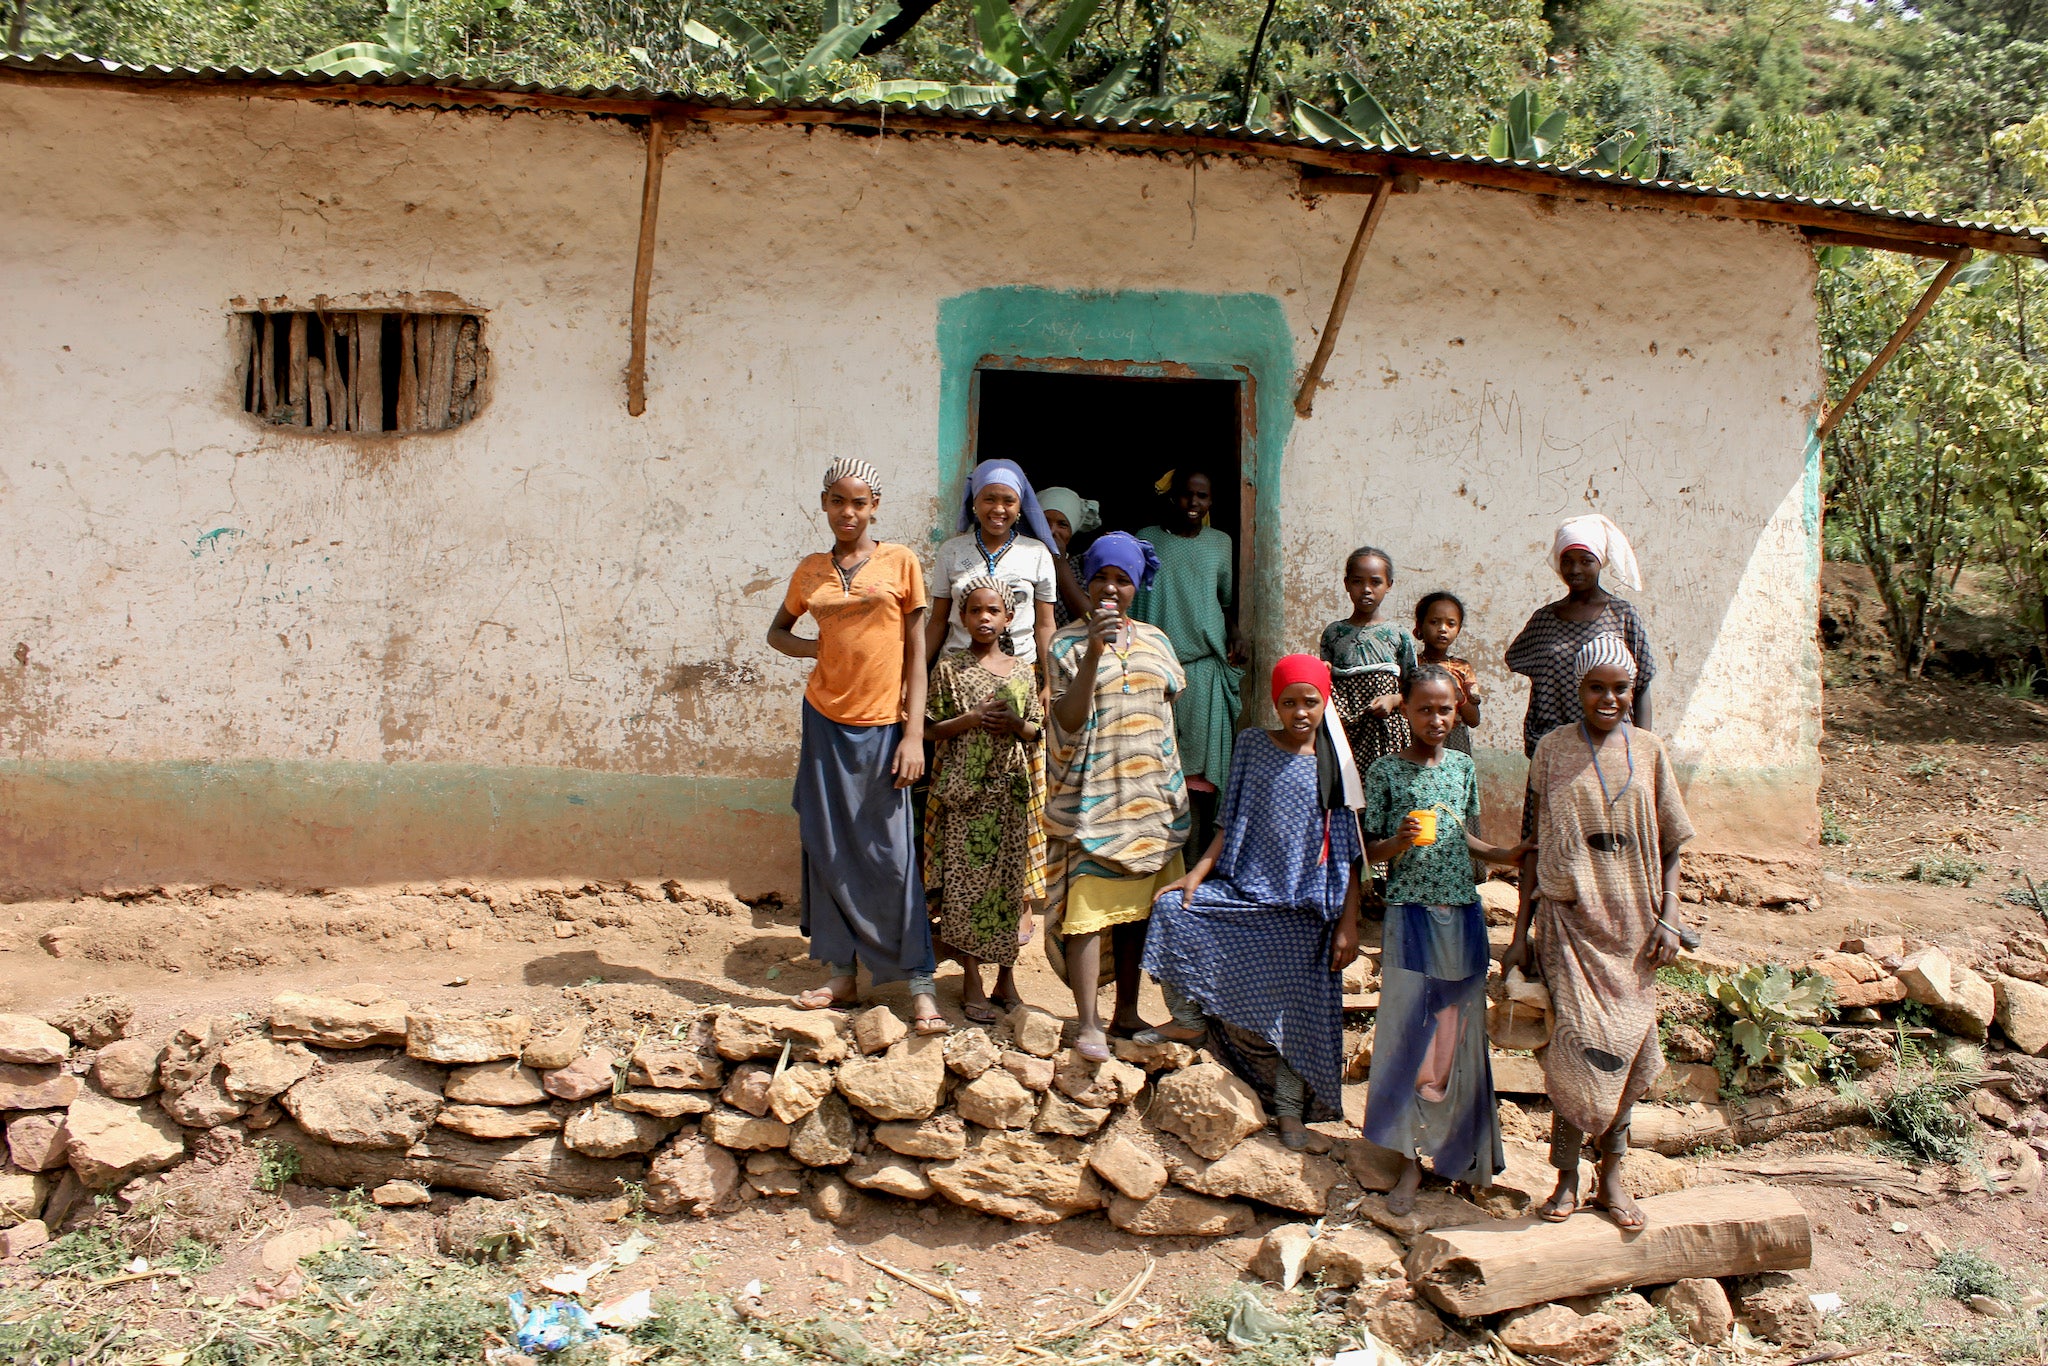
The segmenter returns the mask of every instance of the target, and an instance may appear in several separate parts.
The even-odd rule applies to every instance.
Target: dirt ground
[[[122,992],[137,1005],[130,1034],[157,1034],[194,1015],[265,1011],[275,994],[374,982],[416,1006],[526,1008],[542,1020],[574,1007],[590,1015],[594,1035],[624,1043],[706,1004],[773,1004],[820,980],[788,905],[739,903],[712,885],[445,884],[296,892],[196,886],[0,907],[0,1010],[37,1014],[92,992]],[[1004,1224],[951,1206],[868,1199],[854,1223],[834,1227],[797,1200],[757,1199],[730,1217],[652,1221],[595,1202],[570,1216],[576,1235],[501,1273],[545,1299],[538,1280],[639,1232],[655,1245],[602,1280],[606,1298],[641,1288],[735,1297],[745,1313],[833,1319],[919,1360],[1031,1360],[1018,1343],[1055,1342],[1071,1362],[1218,1360],[1218,1345],[1189,1325],[1190,1309],[1238,1281],[1271,1216],[1239,1238],[1136,1241],[1091,1216],[1040,1229]],[[1828,609],[1851,623],[1830,651],[1823,801],[1833,842],[1817,850],[1818,900],[1780,906],[1697,905],[1711,958],[1797,962],[1853,933],[1903,933],[1962,947],[2003,930],[2048,927],[2019,894],[2048,871],[2048,706],[1957,679],[1902,683],[1873,657],[1868,593],[1831,567]],[[0,1329],[50,1305],[79,1307],[89,1293],[128,1323],[156,1323],[162,1339],[101,1358],[203,1366],[216,1344],[285,1312],[236,1303],[267,1278],[255,1259],[265,1238],[329,1215],[337,1194],[287,1184],[279,1195],[255,1190],[256,1155],[245,1150],[218,1166],[188,1162],[125,1221],[130,1243],[167,1249],[188,1233],[219,1243],[221,1259],[206,1269],[115,1284],[39,1278],[32,1262],[0,1266]],[[1849,1312],[1824,1331],[1880,1357],[1927,1359],[1936,1349],[1900,1336],[1900,1311],[1971,1332],[1985,1326],[1958,1302],[1926,1290],[1939,1250],[1978,1249],[2020,1281],[2040,1287],[2048,1261],[2048,1196],[1961,1191],[1919,1208],[1885,1204],[1844,1188],[1796,1187],[1814,1222],[1814,1265],[1798,1281],[1845,1297]],[[433,1251],[432,1217],[459,1202],[441,1194],[430,1211],[345,1210],[366,1232],[360,1254],[405,1259]],[[1034,942],[1018,973],[1025,999],[1067,1015],[1068,995]],[[1850,1129],[1747,1149],[1744,1156],[1869,1149],[1875,1130]],[[1062,1343],[1058,1331],[1093,1315],[1155,1261],[1143,1293],[1089,1335]],[[862,1259],[864,1255],[956,1291],[966,1314]],[[2037,1359],[2043,1348],[2001,1340],[1989,1356],[1958,1347],[1950,1359]],[[1699,1356],[1688,1344],[1657,1340],[1632,1352],[1635,1361]],[[941,1005],[959,1022],[958,969],[940,972]],[[899,985],[871,993],[872,1000],[908,1007]],[[1145,1013],[1163,1020],[1164,1007],[1148,984]],[[1331,1221],[1358,1192],[1340,1190]]]

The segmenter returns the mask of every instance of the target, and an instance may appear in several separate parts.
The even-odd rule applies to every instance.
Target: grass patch
[[[302,1165],[302,1155],[295,1145],[275,1140],[264,1140],[257,1145],[257,1164],[253,1183],[258,1190],[275,1194],[298,1175]]]
[[[1904,775],[1923,781],[1929,781],[1945,772],[1950,764],[1945,757],[1929,756],[1915,760],[1903,768]]]
[[[1969,1121],[1957,1108],[1955,1102],[1971,1088],[1956,1078],[1928,1072],[1909,1079],[1903,1075],[1886,1097],[1867,1106],[1874,1123],[1891,1135],[1908,1156],[1945,1164],[1967,1160],[1975,1152],[1974,1131]]]
[[[1943,885],[1970,886],[1985,870],[1985,865],[1975,860],[1945,851],[1916,860],[1907,870],[1905,878],[1929,885]]]
[[[1220,1345],[1236,1348],[1228,1357],[1234,1366],[1308,1366],[1314,1360],[1331,1356],[1342,1326],[1317,1320],[1313,1295],[1303,1295],[1295,1306],[1285,1311],[1270,1308],[1250,1285],[1238,1285],[1207,1292],[1191,1301],[1187,1314],[1188,1325]],[[1264,1328],[1266,1336],[1241,1346],[1229,1340],[1234,1325],[1242,1332],[1256,1325]]]
[[[1848,846],[1851,842],[1850,834],[1832,807],[1822,807],[1821,812],[1821,844],[1828,846]]]
[[[38,1258],[38,1267],[46,1275],[67,1275],[99,1279],[117,1273],[131,1258],[131,1254],[110,1227],[93,1224],[53,1240]]]
[[[67,1315],[52,1310],[23,1317],[0,1312],[0,1359],[18,1366],[69,1366],[97,1351],[99,1360],[118,1361],[124,1358],[119,1341],[126,1331],[115,1316],[90,1316],[77,1321],[76,1327],[67,1327]]]
[[[1925,1326],[1925,1297],[1905,1286],[1852,1301],[1843,1315],[1830,1320],[1829,1335],[1853,1347],[1874,1344],[1909,1344],[1919,1337]]]
[[[1931,1281],[1938,1292],[1958,1301],[1967,1301],[1972,1295],[1983,1295],[2011,1302],[2016,1296],[2017,1287],[2002,1267],[1974,1249],[1958,1249],[1941,1253],[1931,1274]]]
[[[2006,1363],[2039,1361],[2048,1356],[2048,1345],[2039,1326],[2020,1319],[1987,1321],[1986,1326],[1950,1329],[1944,1335],[1936,1350],[1942,1360],[1976,1366],[2002,1366]]]

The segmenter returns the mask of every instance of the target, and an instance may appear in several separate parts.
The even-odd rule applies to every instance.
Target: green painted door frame
[[[1034,369],[1151,378],[1221,379],[1240,384],[1242,533],[1238,549],[1241,623],[1255,648],[1254,668],[1270,656],[1281,626],[1280,499],[1282,459],[1294,416],[1288,394],[1295,367],[1292,334],[1278,299],[1262,294],[1211,295],[1172,291],[1086,292],[1014,286],[979,290],[940,301],[937,334],[941,366],[938,447],[940,506],[954,507],[973,462],[979,373],[984,368]],[[934,529],[935,540],[949,533],[950,527]]]

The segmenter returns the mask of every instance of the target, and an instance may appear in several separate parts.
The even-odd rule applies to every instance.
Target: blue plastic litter
[[[581,1306],[569,1301],[556,1300],[541,1308],[527,1311],[521,1291],[508,1296],[508,1306],[517,1345],[522,1352],[553,1354],[576,1345],[594,1340],[601,1335],[601,1329]]]

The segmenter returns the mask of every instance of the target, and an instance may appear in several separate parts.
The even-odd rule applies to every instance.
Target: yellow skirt
[[[1068,880],[1061,934],[1072,937],[1147,919],[1159,891],[1185,875],[1183,855],[1176,850],[1165,866],[1153,875],[1129,877],[1075,876]]]

